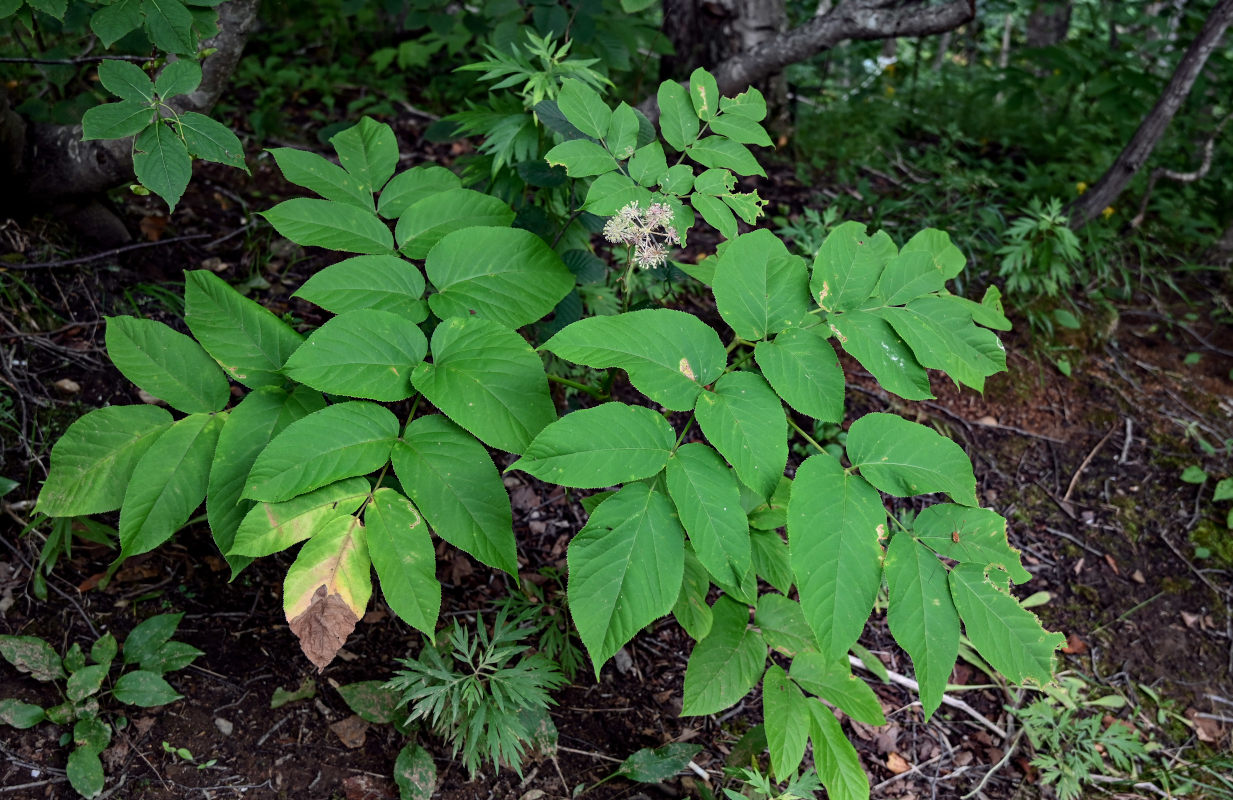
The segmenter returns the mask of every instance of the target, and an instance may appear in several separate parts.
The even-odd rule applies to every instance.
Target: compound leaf
[[[1023,568],[1019,551],[1009,545],[1006,519],[992,510],[943,503],[927,507],[918,514],[913,524],[913,533],[922,544],[943,556],[957,561],[998,567],[1006,571],[1015,584],[1026,583],[1033,576]]]
[[[811,294],[819,306],[826,311],[844,311],[857,308],[871,296],[886,265],[899,253],[894,243],[883,230],[869,236],[864,224],[850,220],[838,226],[827,235],[815,259],[810,285]]]
[[[717,262],[713,286],[716,304],[721,315],[739,337],[752,341],[760,340],[798,323],[809,311],[807,282],[808,278],[804,260],[789,253],[781,241],[768,230],[758,230],[733,238]]]
[[[846,385],[844,373],[833,348],[823,336],[811,329],[790,328],[778,334],[774,340],[758,342],[755,347],[755,357],[763,375],[781,398],[795,410],[821,421],[837,423],[842,420]]]
[[[257,503],[246,515],[236,533],[228,555],[255,558],[279,552],[314,535],[324,524],[337,517],[351,514],[356,511],[371,492],[369,481],[358,476],[333,483],[285,501],[273,503]]]

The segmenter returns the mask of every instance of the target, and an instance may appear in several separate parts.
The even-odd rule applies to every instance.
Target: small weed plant
[[[0,698],[0,722],[22,730],[46,721],[70,729],[61,738],[61,746],[71,746],[66,771],[72,788],[83,797],[94,798],[103,792],[105,778],[100,754],[109,745],[113,731],[126,725],[125,717],[115,715],[110,701],[137,707],[161,706],[182,698],[162,676],[190,665],[203,652],[191,646],[171,639],[183,615],[167,613],[149,618],[133,628],[121,647],[110,632],[95,640],[88,652],[75,642],[61,658],[50,644],[36,636],[0,635],[0,656],[19,671],[38,681],[55,684],[63,702],[46,708],[14,698]]]
[[[530,743],[552,724],[546,713],[552,701],[548,693],[566,683],[565,677],[551,661],[522,642],[535,631],[526,614],[512,617],[504,610],[497,612],[490,635],[480,620],[473,631],[456,621],[448,638],[443,638],[439,646],[426,646],[418,657],[400,661],[403,666],[386,686],[401,693],[401,703],[410,710],[406,725],[422,720],[448,743],[473,778],[486,762],[497,768],[507,764],[521,774],[521,761]]]
[[[812,741],[820,779],[833,798],[867,798],[868,780],[827,701],[862,723],[885,722],[873,689],[852,675],[848,660],[886,583],[889,629],[913,660],[926,715],[936,711],[959,649],[961,629],[984,660],[1014,683],[1049,681],[1060,636],[1045,632],[1009,589],[1029,579],[999,514],[980,506],[973,466],[962,448],[927,425],[880,410],[849,420],[841,348],[892,394],[911,402],[933,397],[928,369],[977,390],[1007,363],[996,331],[1009,329],[996,289],[977,303],[947,290],[967,262],[945,232],[926,228],[901,243],[854,220],[835,224],[807,260],[757,224],[764,202],[737,178],[766,175],[749,147],[770,145],[760,92],[721,98],[714,77],[698,69],[686,85],[665,81],[658,89],[659,127],[627,103],[609,106],[595,86],[569,77],[534,107],[548,151],[521,170],[532,177],[512,200],[464,186],[456,173],[434,165],[400,171],[392,129],[367,118],[331,138],[339,163],[288,147],[271,150],[285,177],[319,196],[288,199],[263,214],[284,237],[348,255],[310,278],[295,294],[334,316],[314,330],[298,331],[206,270],[186,272],[185,334],[153,320],[109,318],[105,340],[113,363],[137,386],[168,404],[99,408],[73,424],[56,446],[37,509],[55,518],[119,511],[120,561],[166,542],[203,501],[215,541],[236,573],[259,557],[301,545],[282,587],[285,614],[307,657],[324,670],[366,610],[376,574],[393,612],[435,642],[441,599],[432,534],[516,579],[518,542],[498,462],[553,485],[603,491],[589,500],[590,519],[567,546],[568,612],[595,674],[644,627],[671,614],[695,641],[684,678],[683,714],[709,716],[737,703],[760,682],[772,776],[793,777]],[[481,757],[513,763],[520,748],[488,715],[543,705],[555,672],[509,667],[516,624],[503,617],[491,635],[454,632],[408,668],[407,694],[476,769]],[[719,310],[715,324],[666,305],[671,282],[687,281]],[[714,255],[692,264],[671,260],[700,219],[724,238]],[[935,496],[908,531],[888,514],[883,497]],[[552,382],[580,391],[585,406],[559,417]],[[819,423],[847,427],[826,449],[810,435]],[[576,369],[567,378],[545,368],[548,357]],[[811,456],[789,464],[789,452],[802,442]]]

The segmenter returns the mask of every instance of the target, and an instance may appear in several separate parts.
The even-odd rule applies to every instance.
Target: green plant
[[[521,761],[529,744],[543,726],[552,727],[546,711],[552,702],[548,692],[565,684],[565,678],[551,661],[520,642],[534,632],[526,614],[514,617],[500,609],[494,618],[491,635],[480,620],[471,632],[456,620],[448,638],[443,638],[440,646],[426,646],[417,657],[399,660],[403,666],[385,686],[401,693],[401,703],[410,707],[406,725],[421,719],[451,745],[453,755],[461,754],[461,762],[473,778],[484,763],[510,766],[521,774]]]
[[[173,746],[168,741],[162,741],[162,747],[163,751],[183,761],[193,765],[199,770],[203,770],[212,767],[217,763],[217,759],[210,759],[209,761],[198,763],[190,750],[186,748]]]
[[[73,729],[61,737],[61,745],[72,745],[66,766],[72,788],[87,799],[101,794],[105,781],[100,754],[109,744],[113,729],[124,725],[123,716],[110,722],[108,698],[129,706],[152,707],[168,704],[181,698],[162,675],[185,668],[203,653],[198,649],[171,639],[183,614],[161,614],[141,622],[129,633],[121,649],[112,633],[106,633],[93,643],[88,654],[75,642],[61,658],[45,640],[32,636],[0,635],[0,655],[14,667],[38,681],[56,684],[63,702],[47,708],[12,698],[0,699],[0,721],[21,730],[46,721]],[[119,670],[114,669],[116,656],[121,655]],[[110,681],[112,673],[118,671],[122,674]]]
[[[576,632],[570,624],[566,594],[565,576],[560,570],[546,566],[538,572],[545,582],[542,587],[529,580],[523,582],[521,587],[512,591],[504,604],[512,616],[523,618],[533,627],[536,638],[536,649],[559,666],[563,674],[571,681],[575,680],[578,670],[585,665],[585,656]]]
[[[789,775],[781,789],[768,775],[755,767],[749,768],[724,769],[726,774],[739,780],[743,785],[740,789],[724,787],[724,795],[731,800],[746,800],[750,798],[763,798],[767,800],[814,800],[816,793],[822,789],[822,785],[813,769],[808,769],[798,775]]]
[[[707,715],[732,706],[761,680],[773,776],[795,775],[809,741],[831,755],[817,770],[834,797],[867,796],[867,780],[836,716],[814,694],[867,724],[884,722],[872,689],[851,675],[847,660],[886,580],[890,631],[913,659],[926,713],[936,711],[959,647],[961,619],[975,651],[1012,682],[1047,682],[1061,635],[1047,634],[1009,589],[1031,578],[1008,543],[1004,518],[979,506],[973,467],[963,449],[930,427],[878,411],[850,423],[840,461],[813,438],[806,426],[845,423],[845,380],[835,347],[843,348],[889,392],[910,401],[932,398],[927,368],[977,390],[1006,363],[996,331],[1009,329],[996,289],[978,303],[947,291],[967,262],[945,232],[926,228],[899,246],[885,233],[850,220],[831,229],[810,264],[766,229],[740,234],[737,219],[756,225],[763,201],[736,188],[737,176],[766,174],[746,145],[767,145],[765,101],[756,90],[721,99],[713,77],[698,69],[687,86],[665,81],[658,90],[662,143],[638,111],[570,78],[560,88],[547,159],[572,179],[552,201],[571,199],[558,226],[538,233],[514,227],[514,208],[436,166],[398,171],[393,131],[367,118],[331,139],[342,165],[286,148],[271,151],[286,177],[322,196],[284,201],[263,214],[294,242],[356,254],[312,276],[295,295],[336,315],[306,337],[205,270],[186,274],[186,335],[153,321],[118,316],[107,321],[108,354],[126,377],[185,416],[147,405],[104,408],[82,417],[56,445],[38,509],[55,517],[119,510],[120,560],[165,543],[204,499],[214,539],[236,572],[252,559],[304,543],[284,580],[283,609],[307,656],[323,670],[365,612],[374,568],[395,614],[433,640],[441,601],[431,531],[493,568],[517,575],[517,547],[506,489],[486,447],[517,455],[511,467],[558,486],[609,490],[587,499],[591,517],[568,545],[567,606],[595,673],[645,626],[671,613],[696,641],[684,678],[684,714]],[[714,328],[695,315],[660,305],[648,289],[695,222],[695,213],[724,237],[715,258],[672,264],[710,291],[721,321]],[[603,253],[616,260],[609,313],[570,320],[534,349],[527,339],[551,313],[555,323],[582,278],[567,265],[604,265]],[[473,768],[482,750],[503,761],[520,752],[512,741],[487,740],[459,706],[437,708]],[[881,494],[948,496],[919,513],[910,531],[888,516]],[[558,417],[548,381],[575,387],[599,404]],[[594,384],[546,372],[544,354],[594,371]],[[456,628],[449,644],[469,659],[482,656],[497,634],[477,645]],[[601,229],[612,247],[592,252],[584,214],[609,217]],[[788,473],[790,445],[799,440],[819,450]],[[623,372],[636,404],[611,399]],[[444,674],[445,655],[428,649],[425,663]],[[232,408],[231,380],[250,390]],[[713,605],[706,601],[713,583],[723,594]]]

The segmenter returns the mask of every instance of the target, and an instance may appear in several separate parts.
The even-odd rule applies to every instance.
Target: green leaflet
[[[405,399],[412,394],[410,375],[414,367],[422,362],[428,347],[427,339],[418,327],[397,314],[367,308],[345,312],[328,321],[314,332],[287,360],[283,370],[288,377],[326,393],[388,402]]]
[[[674,430],[661,415],[648,408],[611,402],[593,408],[572,412],[544,428],[527,447],[522,458],[510,466],[550,483],[579,488],[600,488],[630,482],[655,475],[668,463],[676,438]]]
[[[591,183],[583,208],[591,213],[602,216],[614,215],[623,207],[632,202],[646,209],[653,200],[653,196],[649,190],[634,183],[632,179],[618,172],[611,172],[600,176]]]
[[[60,658],[49,644],[41,638],[32,636],[0,635],[0,655],[21,672],[30,674],[33,679],[42,682],[64,680],[67,676]]]
[[[640,123],[639,114],[629,104],[622,101],[613,111],[604,139],[607,146],[614,155],[620,159],[628,158],[637,148]]]
[[[912,350],[918,362],[924,367],[943,371],[958,383],[983,391],[985,378],[1005,369],[1005,357],[996,336],[988,331],[980,332],[965,315],[948,314],[949,304],[935,297],[923,297],[913,301],[904,307],[886,307],[870,311],[886,320]],[[968,343],[969,334],[986,338],[978,343]]]
[[[106,60],[98,65],[98,79],[105,89],[124,100],[148,104],[154,101],[154,83],[143,69],[132,62],[117,60]]]
[[[394,249],[394,238],[386,225],[375,214],[349,203],[307,198],[298,198],[285,201],[261,213],[282,236],[302,246],[317,246],[334,250],[366,254],[391,254]]]
[[[734,97],[723,97],[720,102],[720,110],[725,114],[736,116],[758,122],[764,119],[767,114],[767,106],[763,95],[757,88],[752,87]]]
[[[159,322],[124,316],[107,318],[106,343],[108,354],[114,365],[132,382],[150,394],[163,400],[173,407],[186,413],[202,413],[223,410],[230,398],[228,382],[217,364],[197,342]]]
[[[754,623],[759,627],[768,646],[787,657],[794,658],[803,653],[816,651],[818,647],[816,639],[807,622],[799,603],[779,594],[766,592],[758,597]]]
[[[664,179],[668,172],[668,167],[665,154],[662,145],[657,141],[653,141],[634,152],[627,165],[630,177],[640,185],[646,187],[654,186]]]
[[[752,529],[750,535],[752,560],[755,574],[779,591],[785,593],[789,592],[794,582],[794,578],[791,567],[789,548],[779,533],[774,530],[762,530]]]
[[[805,696],[779,665],[773,664],[767,668],[763,680],[763,714],[772,773],[779,780],[786,780],[794,776],[804,756],[811,722],[811,715],[807,705]]]
[[[155,657],[161,647],[171,639],[183,617],[182,613],[154,615],[135,626],[125,640],[123,647],[123,663],[127,665],[137,664]]]
[[[75,747],[69,754],[66,765],[66,771],[70,784],[77,793],[86,798],[98,797],[102,793],[105,783],[105,777],[100,757],[99,752],[87,747]]]
[[[516,216],[510,207],[498,198],[468,189],[456,188],[426,196],[412,204],[399,216],[395,231],[395,238],[402,253],[408,258],[421,259],[449,232],[476,226],[509,226]]]
[[[833,661],[842,658],[861,634],[881,584],[882,556],[880,541],[886,534],[886,513],[877,491],[860,477],[847,473],[831,455],[820,454],[809,457],[797,470],[788,509],[787,525],[791,560],[805,616],[816,635],[822,655]]]
[[[951,593],[968,637],[979,653],[996,669],[1014,683],[1021,684],[1030,681],[1043,685],[1052,678],[1054,651],[1066,642],[1062,634],[1045,632],[1036,616],[1022,607],[1006,588],[1004,580],[991,579],[989,568],[976,564],[959,564],[950,571],[949,583]]]
[[[225,420],[223,415],[193,414],[173,424],[148,448],[135,467],[120,510],[119,535],[121,546],[120,560],[151,550],[170,538],[189,518],[205,497],[210,466],[218,436]]]
[[[1022,567],[1019,551],[1008,544],[1007,521],[993,510],[948,504],[936,504],[921,510],[913,523],[913,534],[922,544],[943,556],[957,561],[994,566],[1006,571],[1016,584],[1027,583],[1033,576]]]
[[[959,276],[966,264],[966,257],[951,241],[949,233],[938,229],[928,228],[917,232],[901,249],[901,253],[923,252],[929,255],[935,268],[945,281]]]
[[[604,663],[645,626],[672,610],[682,586],[684,533],[667,498],[644,483],[630,484],[603,502],[568,546],[568,600],[577,631],[591,658],[597,678]]]
[[[358,123],[334,135],[330,140],[338,155],[341,166],[354,177],[370,192],[379,191],[389,180],[396,170],[398,161],[398,147],[393,131],[389,125],[378,123],[368,117],[363,117]]]
[[[754,120],[733,114],[726,114],[718,117],[710,121],[710,127],[712,131],[734,141],[746,144],[771,147],[773,143],[763,126]]]
[[[246,479],[258,455],[279,432],[292,422],[324,407],[324,398],[306,387],[298,387],[291,395],[273,386],[254,390],[230,412],[219,436],[210,470],[206,502],[208,520],[215,543],[227,559],[234,575],[249,563],[249,559],[229,554],[239,526],[254,504],[241,498]]]
[[[50,473],[38,496],[37,511],[55,517],[81,516],[115,510],[121,505],[134,468],[147,450],[172,424],[171,414],[155,406],[108,406],[94,410],[72,423],[52,448]]]
[[[365,511],[366,539],[370,557],[380,579],[383,593],[390,606],[398,616],[433,640],[441,602],[441,587],[435,575],[436,556],[427,525],[411,503],[392,489],[380,488],[375,491]]]
[[[488,565],[516,576],[518,568],[510,505],[501,477],[486,450],[474,437],[441,415],[427,415],[411,422],[392,451],[392,462],[396,475],[418,508],[439,536]]]
[[[741,481],[765,498],[770,496],[783,476],[787,459],[786,420],[780,399],[761,376],[747,372],[733,372],[722,376],[715,384],[713,391],[701,393],[697,402],[696,413],[699,426],[708,439],[733,467]]]
[[[172,211],[185,190],[191,177],[191,159],[185,143],[161,120],[144,129],[137,137],[134,143],[133,158],[134,173],[141,184],[164,199]]]
[[[822,421],[838,423],[843,419],[845,388],[845,376],[833,348],[824,336],[812,329],[788,328],[777,335],[773,341],[759,341],[755,347],[755,357],[763,375],[782,399],[797,411]]]
[[[558,255],[541,239],[529,231],[505,227],[472,227],[445,235],[427,256],[426,273],[438,292],[428,298],[429,307],[441,319],[474,315],[490,319],[508,328],[518,328],[543,318],[574,288],[574,277]]]
[[[82,116],[83,141],[99,139],[119,139],[134,135],[143,130],[155,120],[155,112],[146,101],[124,100],[116,103],[109,103],[95,106],[86,110]]]
[[[582,132],[595,139],[600,139],[606,136],[611,123],[612,111],[596,91],[578,79],[566,78],[561,85],[561,90],[557,99],[558,108],[565,117]]]
[[[185,271],[185,321],[193,335],[201,345],[223,368],[229,377],[250,388],[280,384],[283,380],[279,372],[286,360],[304,340],[302,336],[268,310],[240,294],[209,270]]]
[[[692,409],[703,387],[719,378],[727,361],[724,347],[715,331],[692,315],[670,309],[647,309],[606,317],[590,317],[574,323],[558,333],[541,347],[562,358],[594,368],[616,367],[626,370],[633,385],[650,399],[672,410],[683,411]]]
[[[288,181],[308,189],[328,200],[351,205],[369,212],[374,211],[372,191],[368,186],[339,166],[332,163],[316,153],[288,148],[271,148],[268,152],[273,155],[280,170]]]
[[[813,745],[815,768],[831,800],[868,800],[870,793],[868,778],[863,769],[857,752],[843,732],[839,722],[831,711],[819,701],[806,701],[812,719],[810,738]]]
[[[699,193],[695,193],[690,198],[689,202],[708,224],[717,229],[725,239],[733,239],[737,236],[738,226],[730,208],[717,198]]]
[[[685,675],[682,716],[697,716],[717,713],[735,704],[751,690],[761,675],[766,661],[767,651],[761,634],[750,627],[748,606],[724,595],[713,605],[714,622],[708,635],[696,644],[689,658]]]
[[[702,68],[697,68],[691,74],[689,82],[689,94],[695,111],[700,120],[705,121],[711,120],[719,114],[720,96],[716,80],[712,75]]]
[[[461,179],[448,169],[438,166],[419,166],[401,172],[389,181],[381,193],[378,203],[378,212],[383,218],[394,219],[399,217],[412,205],[420,200],[447,190],[461,188]]]
[[[752,341],[760,340],[800,322],[809,311],[807,282],[808,278],[804,260],[789,253],[781,241],[768,230],[758,230],[733,238],[717,262],[713,286],[716,305],[722,317],[739,337]]]
[[[872,374],[883,388],[905,399],[919,400],[932,398],[928,375],[909,348],[886,321],[866,311],[850,311],[845,313],[831,314],[828,320],[830,329],[844,349]]]
[[[792,480],[784,476],[780,481],[770,498],[762,498],[742,484],[742,505],[748,517],[751,528],[762,530],[775,530],[786,525],[786,512],[791,490]]]
[[[730,169],[740,175],[755,175],[766,177],[766,173],[748,148],[723,136],[705,136],[689,145],[686,149],[687,155],[696,162],[706,167]]]
[[[515,453],[522,453],[536,435],[556,417],[542,362],[522,337],[512,330],[479,316],[451,317],[436,327],[430,340],[434,363],[421,363],[412,373],[412,385],[456,423],[490,446]]]
[[[850,665],[846,658],[833,661],[816,652],[805,652],[793,659],[790,672],[792,679],[809,693],[819,696],[841,709],[852,718],[869,725],[885,725],[886,721],[878,698],[866,682],[852,675]]]
[[[900,305],[921,296],[943,289],[946,280],[939,266],[927,251],[919,250],[910,250],[906,247],[888,263],[879,280],[877,292],[888,306]]]
[[[578,178],[602,175],[617,169],[617,163],[610,152],[600,145],[586,139],[575,139],[560,143],[549,150],[545,155],[545,159],[550,166],[563,166],[570,177]]]
[[[226,126],[202,114],[190,111],[181,114],[177,120],[178,127],[191,154],[201,159],[235,167],[249,173],[244,157],[243,147],[237,136]]]
[[[863,223],[849,221],[838,226],[829,233],[815,258],[809,289],[815,302],[825,311],[845,311],[857,308],[871,296],[886,265],[897,253],[897,247],[883,230],[869,236]]]
[[[404,745],[398,754],[394,767],[393,778],[399,789],[401,800],[429,800],[435,790],[437,781],[437,770],[431,754],[414,742]]]
[[[120,0],[114,5],[99,7],[90,18],[90,28],[109,49],[116,41],[141,25],[141,17],[139,11],[141,0]],[[21,0],[13,0],[19,4]]]
[[[682,151],[698,137],[699,121],[693,109],[687,91],[679,84],[673,81],[664,81],[660,86],[657,93],[657,100],[660,113],[660,131],[663,139],[677,151]]]
[[[958,654],[960,633],[959,618],[948,587],[946,568],[936,556],[907,534],[897,534],[889,545],[885,562],[885,570],[889,593],[887,620],[894,638],[912,658],[920,693],[921,703],[927,719],[939,706]]]
[[[236,533],[228,555],[233,558],[237,556],[253,558],[269,555],[286,549],[312,536],[328,522],[337,517],[355,513],[372,490],[366,478],[354,477],[333,483],[285,501],[273,503],[257,503],[246,515]]]
[[[164,100],[177,96],[187,94],[197,89],[201,82],[202,76],[202,70],[198,62],[188,59],[180,59],[167,63],[160,71],[155,81],[155,89],[158,95]]]
[[[424,277],[413,263],[393,255],[370,255],[353,257],[325,268],[311,277],[293,294],[336,314],[367,308],[398,314],[409,322],[417,324],[428,317],[427,303],[422,299],[425,289]]]
[[[365,474],[384,466],[398,434],[398,419],[385,408],[364,401],[349,401],[326,407],[288,425],[258,456],[248,477],[242,497],[265,502],[283,501],[342,479]]]
[[[666,484],[699,562],[720,581],[739,586],[752,565],[748,522],[740,503],[740,491],[737,481],[720,456],[712,449],[701,443],[689,443],[678,448],[667,463]]]
[[[850,427],[847,440],[847,454],[852,464],[860,470],[863,477],[880,490],[895,496],[904,497],[945,491],[954,501],[970,506],[977,506],[976,482],[970,460],[959,445],[931,429],[893,414],[870,413],[855,421]]]
[[[680,594],[672,610],[674,617],[690,637],[697,641],[707,636],[713,624],[713,613],[707,602],[707,595],[711,587],[710,575],[689,546],[684,549],[684,575]]]

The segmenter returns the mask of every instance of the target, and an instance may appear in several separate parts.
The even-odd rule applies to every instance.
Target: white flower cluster
[[[633,262],[646,270],[666,263],[668,256],[668,245],[680,245],[680,236],[672,225],[673,217],[671,207],[663,203],[652,203],[644,213],[637,202],[630,202],[609,219],[602,232],[609,242],[633,247]]]

